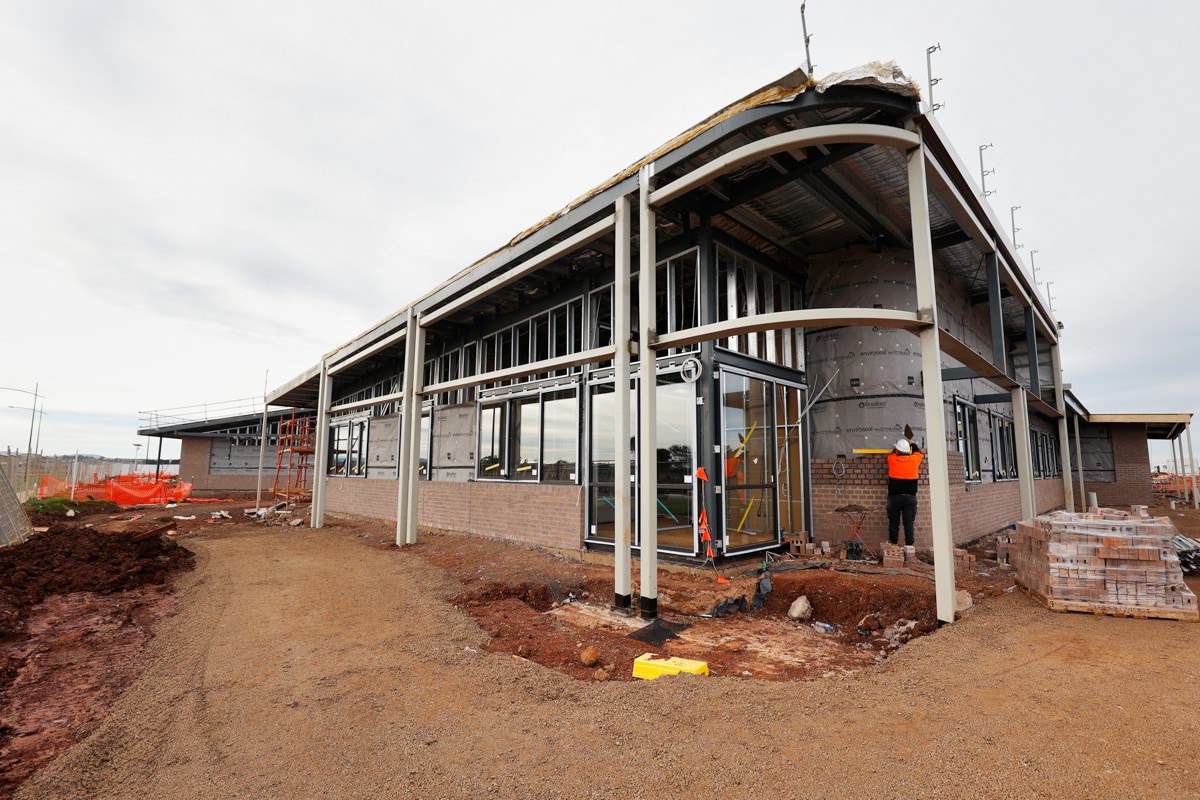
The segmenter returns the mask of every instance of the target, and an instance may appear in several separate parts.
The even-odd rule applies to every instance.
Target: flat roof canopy
[[[1172,440],[1182,434],[1192,418],[1192,413],[1133,413],[1131,414],[1092,414],[1087,417],[1087,422],[1099,424],[1143,424],[1147,426],[1147,439]]]

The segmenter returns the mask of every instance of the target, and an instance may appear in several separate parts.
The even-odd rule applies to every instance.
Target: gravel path
[[[960,623],[914,642],[882,665],[848,677],[790,684],[723,678],[596,684],[578,681],[534,664],[480,651],[484,636],[469,617],[443,602],[462,586],[412,553],[375,549],[344,533],[249,528],[246,533],[189,539],[198,556],[197,570],[179,580],[179,612],[159,625],[151,665],[93,734],[33,777],[18,798],[459,798],[483,796],[569,798],[773,797],[900,798],[1175,798],[1200,796],[1200,771],[1195,753],[1200,705],[1200,625],[1051,614],[1018,594],[988,601]]]

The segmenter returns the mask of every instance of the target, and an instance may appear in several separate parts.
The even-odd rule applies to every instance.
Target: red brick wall
[[[1152,473],[1150,464],[1146,426],[1142,424],[1111,424],[1111,428],[1116,476],[1116,481],[1090,481],[1085,479],[1085,491],[1096,492],[1098,503],[1102,506],[1150,505],[1153,499]]]
[[[832,473],[833,460],[813,460],[812,465],[812,496],[814,537],[818,540],[843,541],[849,533],[849,522],[833,510],[841,506],[856,503],[870,509],[861,534],[867,541],[877,543],[887,540],[887,517],[886,513],[887,479],[886,454],[861,455],[846,461],[846,473],[839,483]],[[1019,485],[1017,481],[972,484],[954,480],[963,470],[962,454],[951,451],[947,456],[951,477],[951,507],[954,542],[961,544],[1002,529],[1020,519]],[[918,548],[929,549],[932,545],[931,524],[927,470],[923,468],[919,483],[915,541]],[[1034,481],[1039,513],[1063,506],[1063,482],[1058,478]]]
[[[422,481],[418,491],[418,520],[421,527],[477,534],[558,549],[579,550],[583,545],[584,494],[581,486],[530,483]],[[392,521],[396,519],[397,482],[393,480],[369,480],[349,478],[328,478],[327,483],[326,512]]]
[[[180,479],[193,484],[193,496],[202,497],[254,494],[257,489],[257,475],[214,475],[209,472],[212,439],[204,437],[182,437],[181,442],[180,469]],[[273,484],[274,478],[273,471],[270,475],[264,474],[264,491],[269,491]]]

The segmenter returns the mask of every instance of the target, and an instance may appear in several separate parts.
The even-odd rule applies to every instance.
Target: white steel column
[[[631,530],[630,417],[629,400],[630,378],[630,290],[631,258],[631,202],[626,195],[615,202],[615,268],[613,297],[614,391],[614,549],[614,609],[631,609]]]
[[[412,545],[417,542],[418,516],[418,495],[421,478],[420,462],[421,446],[422,393],[424,386],[425,331],[421,324],[420,316],[414,313],[413,320],[412,351],[415,359],[410,366],[406,363],[406,373],[412,372],[412,392],[413,404],[411,412],[406,411],[406,416],[410,416],[410,437],[408,470],[407,509],[405,529],[405,544]]]
[[[640,569],[639,609],[643,619],[657,617],[657,491],[656,400],[655,322],[656,318],[656,215],[649,201],[653,164],[641,168],[639,175],[639,333],[638,342],[639,364],[639,455],[638,466]]]
[[[1018,478],[1021,509],[1021,518],[1025,520],[1032,519],[1037,516],[1036,505],[1036,490],[1030,434],[1029,411],[1024,387],[1018,386],[1011,390],[1017,455]]]
[[[1061,477],[1064,485],[1064,506],[1067,511],[1074,512],[1075,508],[1073,493],[1073,484],[1070,466],[1070,452],[1066,414],[1065,395],[1062,377],[1059,346],[1053,343],[1050,347],[1056,398],[1056,407],[1061,416],[1058,421],[1059,456],[1063,469]]]
[[[1193,446],[1189,422],[1185,426],[1185,430],[1187,435],[1188,451],[1188,463],[1189,465],[1188,474],[1192,481],[1192,485],[1191,494],[1194,508],[1200,509],[1200,489],[1196,485],[1196,471],[1193,452]]]
[[[940,336],[937,321],[936,287],[926,179],[924,149],[922,145],[908,151],[908,177],[917,304],[917,314],[930,325],[920,331],[928,472],[934,562],[937,617],[940,622],[953,622],[955,618],[955,585],[952,524],[941,364]]]
[[[255,510],[261,509],[261,499],[263,483],[263,475],[268,434],[268,405],[264,399],[264,404],[260,432],[260,448],[256,487],[256,501]]]
[[[318,411],[316,423],[316,449],[313,473],[313,488],[310,525],[314,528],[321,528],[324,524],[324,509],[329,457],[329,407],[332,400],[332,378],[329,374],[326,361],[322,360],[319,376]]]
[[[1176,446],[1179,437],[1170,440],[1174,464],[1175,480],[1175,485],[1173,491],[1176,496],[1181,495],[1181,469],[1179,452]]]
[[[1079,493],[1080,509],[1087,512],[1087,496],[1085,488],[1084,469],[1084,465],[1082,461],[1079,421],[1079,415],[1076,415],[1074,419],[1076,462],[1079,473],[1078,481],[1079,483]]]
[[[414,399],[412,379],[414,370],[410,367],[414,362],[413,345],[415,341],[415,320],[413,310],[410,306],[406,313],[406,331],[404,368],[400,376],[401,382],[400,389],[404,397],[400,402],[399,451],[397,459],[397,505],[395,543],[397,547],[402,547],[406,542],[406,527],[409,489],[408,476],[410,465],[408,450],[412,437],[409,428],[411,409],[419,408],[420,402]]]

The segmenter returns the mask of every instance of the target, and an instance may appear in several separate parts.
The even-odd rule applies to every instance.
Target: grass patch
[[[48,498],[44,499],[31,499],[24,504],[24,508],[28,511],[65,517],[68,510],[74,510],[77,515],[85,515],[117,512],[121,508],[114,502],[106,500],[92,500],[88,499],[74,501],[64,498]]]

